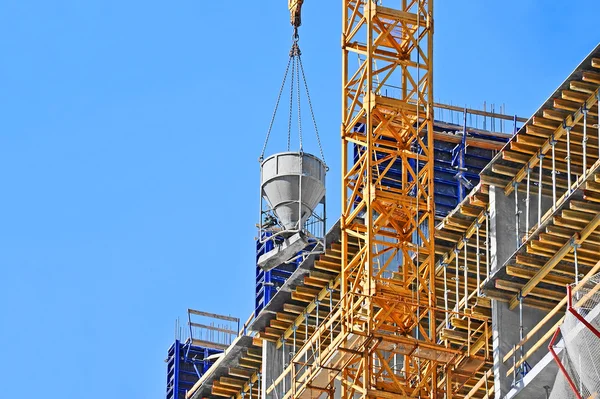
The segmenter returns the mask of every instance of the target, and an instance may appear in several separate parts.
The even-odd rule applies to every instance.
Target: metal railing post
[[[486,248],[486,278],[490,278],[490,258],[489,254],[490,246],[490,241],[489,220],[489,214],[488,210],[485,211],[486,235],[486,242],[485,240]]]
[[[517,369],[516,362],[517,364],[516,355],[517,351],[516,350],[516,345],[513,345],[513,386],[516,386],[516,377]]]
[[[566,126],[566,122],[565,121],[564,126],[564,127],[566,131],[567,149],[567,158],[566,156],[567,164],[567,171],[568,189],[567,193],[570,194],[571,192],[572,181],[571,172],[571,160],[570,139],[571,126]]]
[[[582,140],[583,154],[583,176],[587,175],[586,174],[587,164],[587,143],[588,139],[587,134],[587,120],[588,110],[586,105],[584,102],[582,112],[583,110],[583,136]]]
[[[554,134],[553,134],[550,142],[552,151],[552,188],[553,206],[553,210],[556,210],[556,173],[557,175],[556,166],[556,153],[555,149],[557,142],[554,138]]]
[[[286,341],[284,337],[282,335],[282,360],[283,370],[284,372],[287,366],[286,359],[286,352],[285,347]],[[285,379],[285,375],[282,379],[282,396],[285,395],[286,391],[286,387],[285,383],[286,377]]]
[[[520,240],[519,236],[520,228],[520,214],[518,200],[518,187],[519,183],[514,181],[513,185],[514,189],[515,207],[515,220],[516,242],[516,248],[518,249],[520,246]]]
[[[459,277],[459,256],[460,252],[459,252],[458,248],[455,248],[455,284],[456,290],[455,292],[456,296],[455,300],[456,302],[455,307],[457,313],[459,310],[459,302],[460,304],[459,295],[459,286],[460,282]]]
[[[464,298],[464,302],[465,300],[464,309],[467,310],[468,308],[468,283],[467,285],[468,277],[468,252],[467,254],[468,246],[468,240],[466,237],[463,239],[464,245]]]
[[[308,342],[309,340],[308,327],[308,320],[309,316],[307,312],[305,310],[304,314],[305,320],[305,342]],[[305,350],[305,363],[309,362],[308,361],[308,351]]]
[[[538,228],[539,228],[541,224],[542,214],[542,199],[543,179],[542,181],[543,173],[543,160],[545,156],[545,155],[540,153],[538,156],[539,158],[539,173],[538,194]]]
[[[445,315],[446,327],[449,328],[449,324],[448,303],[448,296],[447,275],[447,270],[448,266],[447,262],[442,264],[443,269],[444,287],[444,299]]]
[[[571,244],[573,248],[574,260],[575,285],[579,284],[579,273],[578,252],[578,248],[582,245],[578,244],[572,237],[571,242]]]
[[[477,297],[481,296],[480,287],[481,283],[480,272],[480,231],[479,231],[481,224],[477,220],[476,227],[476,268],[477,278],[476,276],[477,284]]]
[[[598,124],[598,133],[599,151],[598,155],[600,160],[600,113],[599,111],[598,121],[597,126]],[[598,91],[597,98],[597,106],[600,106],[600,91]]]
[[[530,216],[530,184],[531,170],[532,170],[529,163],[528,163],[526,168],[527,168],[526,191],[526,197],[525,204],[526,202],[525,223],[525,239],[528,239],[529,235],[530,226],[529,222]]]
[[[297,346],[296,335],[297,327],[295,324],[292,326],[293,336],[293,351],[294,355],[296,354]]]

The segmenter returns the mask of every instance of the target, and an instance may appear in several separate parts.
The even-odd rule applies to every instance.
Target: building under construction
[[[529,119],[487,109],[478,110],[433,103],[433,0],[403,0],[397,10],[384,1],[343,0],[342,49],[342,215],[326,215],[325,158],[319,143],[319,156],[304,151],[301,134],[298,150],[291,149],[289,136],[286,151],[266,154],[272,123],[261,155],[260,208],[256,246],[256,290],[254,311],[243,325],[238,318],[189,310],[189,320],[168,353],[167,399],[231,398],[235,399],[358,398],[388,399],[449,398],[600,398],[600,250],[600,125],[598,119],[600,76],[600,46],[596,47],[573,71]],[[288,81],[291,101],[303,94],[313,114],[299,46],[302,0],[289,0],[294,42],[277,104]]]

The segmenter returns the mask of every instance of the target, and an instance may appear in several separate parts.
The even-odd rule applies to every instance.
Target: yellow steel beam
[[[521,289],[520,295],[527,296],[558,263],[563,260],[566,256],[573,249],[573,245],[578,245],[585,241],[596,229],[600,224],[600,214],[597,214],[583,229],[580,233],[574,234],[541,268]],[[510,300],[509,307],[512,311],[519,303],[519,293]]]
[[[583,106],[579,107],[574,113],[570,115],[564,120],[564,124],[560,124],[555,129],[553,133],[544,143],[535,154],[527,159],[524,165],[510,182],[506,185],[504,190],[506,195],[509,195],[514,189],[514,184],[522,181],[526,177],[528,167],[532,168],[538,164],[539,160],[539,154],[545,155],[551,148],[551,143],[553,139],[556,140],[560,139],[566,132],[565,126],[573,126],[583,118],[584,108],[589,109],[598,103],[598,92],[600,88],[597,88],[593,93],[589,95]],[[550,125],[555,127],[555,124]]]

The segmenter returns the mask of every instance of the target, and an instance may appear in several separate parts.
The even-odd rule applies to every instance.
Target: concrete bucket
[[[261,165],[261,194],[266,200],[282,225],[287,230],[300,230],[313,211],[325,195],[325,180],[326,168],[323,161],[311,154],[295,152],[285,152],[272,155],[263,161]]]

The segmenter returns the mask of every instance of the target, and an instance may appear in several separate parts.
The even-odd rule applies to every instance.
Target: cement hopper
[[[311,154],[295,152],[286,152],[273,155],[264,160],[261,165],[261,194],[275,213],[280,223],[287,230],[300,230],[325,195],[325,181],[326,167],[323,161]]]

